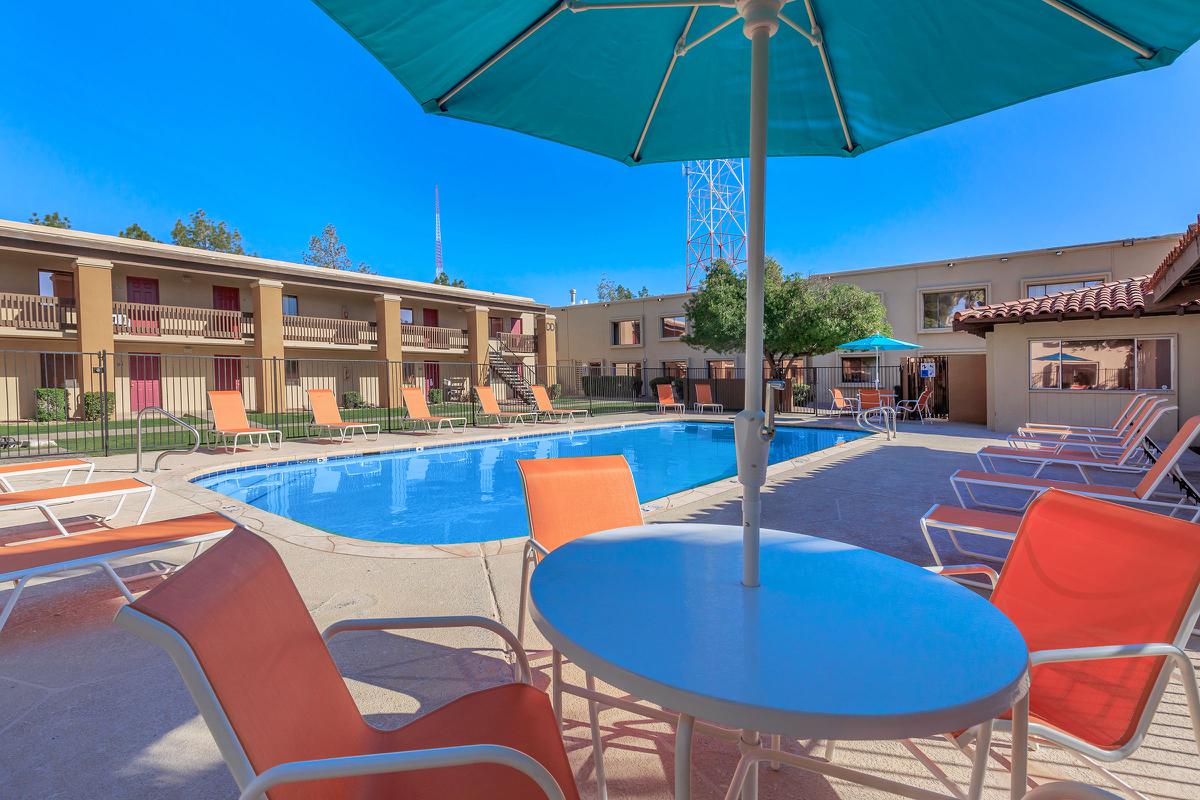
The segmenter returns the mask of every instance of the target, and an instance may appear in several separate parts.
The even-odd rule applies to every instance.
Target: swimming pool
[[[633,426],[566,432],[380,454],[264,466],[202,476],[195,483],[252,506],[339,535],[373,541],[418,544],[445,544],[487,541],[528,535],[527,522],[516,460],[522,459],[617,454],[625,455],[632,469],[640,501],[645,502],[732,476],[736,473],[734,431],[729,423],[664,422]],[[780,427],[771,446],[770,463],[776,463],[821,450],[867,434],[849,430]]]

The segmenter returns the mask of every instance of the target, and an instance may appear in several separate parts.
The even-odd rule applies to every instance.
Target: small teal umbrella
[[[1200,37],[1200,2],[1192,0],[608,0],[314,0],[381,62],[428,112],[510,129],[577,147],[631,164],[749,156],[746,345],[748,369],[763,351],[763,298],[765,158],[769,155],[856,155],[889,142],[1055,91],[1170,64]],[[761,381],[746,380],[745,408],[736,419],[739,481],[743,484],[744,584],[758,586],[758,538],[770,433],[765,430]]]
[[[875,385],[879,387],[880,356],[882,351],[921,349],[921,345],[906,342],[876,333],[871,336],[839,345],[838,349],[843,351],[858,352],[875,352],[876,376]]]
[[[1060,362],[1084,362],[1089,360],[1087,359],[1070,354],[1060,353],[1055,353],[1038,357],[1033,360],[1043,361]]]

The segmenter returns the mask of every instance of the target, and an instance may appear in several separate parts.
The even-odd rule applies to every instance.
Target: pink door
[[[426,361],[424,367],[427,390],[436,388],[440,388],[441,384],[440,377],[440,366],[438,362]]]
[[[222,338],[240,338],[240,293],[238,287],[218,286],[213,286],[213,309],[226,311],[237,312],[236,315],[222,315],[216,324],[215,329],[210,334]]]
[[[129,276],[127,280],[126,292],[127,302],[155,306],[159,305],[159,287],[157,279]],[[159,315],[157,309],[139,309],[131,311],[128,323],[130,333],[145,335],[159,335]]]
[[[423,325],[430,327],[439,327],[439,314],[438,309],[425,308],[423,311]],[[425,346],[430,348],[435,347],[434,338],[431,332],[425,332]]]
[[[515,334],[522,334],[523,332],[522,318],[510,318],[510,333]]]
[[[128,357],[129,371],[129,398],[131,409],[136,412],[147,406],[161,406],[161,379],[159,354],[130,353]]]
[[[214,356],[214,379],[215,389],[219,391],[241,391],[240,375],[241,376],[240,356]]]

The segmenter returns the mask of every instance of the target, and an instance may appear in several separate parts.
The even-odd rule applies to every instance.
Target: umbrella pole
[[[743,521],[743,586],[754,587],[759,586],[759,558],[761,519],[761,488],[765,484],[770,436],[764,428],[762,361],[763,357],[765,226],[764,219],[768,89],[768,58],[770,38],[778,28],[781,0],[744,0],[737,5],[744,22],[743,32],[751,42],[751,79],[747,248],[745,406],[734,421],[738,452],[738,478],[743,487],[742,511]]]

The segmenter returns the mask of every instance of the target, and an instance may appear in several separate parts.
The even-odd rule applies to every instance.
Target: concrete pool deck
[[[233,783],[171,662],[162,652],[110,624],[122,600],[98,572],[30,586],[0,638],[0,768],[5,796],[49,798],[227,798],[237,794]],[[903,424],[897,440],[866,439],[772,474],[764,503],[764,526],[851,542],[923,564],[930,560],[915,520],[933,503],[954,500],[946,477],[955,469],[975,466],[974,451],[994,435],[977,426]],[[294,544],[277,517],[237,504],[234,514],[278,548],[319,627],[348,617],[481,614],[515,627],[520,552],[509,547],[472,545],[437,558],[370,554]],[[333,651],[361,710],[373,724],[394,728],[468,690],[510,678],[502,648],[485,633],[463,630],[408,636],[352,633],[335,641]],[[1149,797],[1183,800],[1200,796],[1200,760],[1191,741],[1182,690],[1175,682],[1143,748],[1113,770]],[[672,734],[667,727],[609,709],[602,714],[611,797],[669,798],[673,778]],[[278,460],[280,453],[170,456],[154,481],[160,488],[150,519],[167,518],[228,502],[185,492],[187,475],[253,459]],[[845,742],[837,756],[841,762],[939,790],[938,781],[898,742]],[[762,798],[881,798],[879,792],[786,768],[762,773]],[[648,521],[740,522],[737,486],[716,484],[694,498],[648,514]],[[737,759],[736,750],[723,742],[697,736],[693,784],[695,798],[720,798]],[[583,704],[568,697],[566,743],[582,794],[593,798],[592,756]],[[1034,776],[1095,778],[1062,753],[1043,748],[1031,759]],[[956,780],[964,780],[969,763],[946,743],[928,739],[921,746]],[[97,481],[131,474],[133,455],[98,459]],[[290,441],[282,455],[314,458],[347,448]],[[540,686],[548,683],[548,660],[535,630],[530,638]],[[987,798],[1007,797],[1005,776],[998,767],[989,773]],[[638,414],[596,419],[599,426],[664,417]],[[411,435],[387,435],[367,449],[414,443]],[[163,562],[180,563],[191,554],[190,548],[162,553]],[[820,742],[788,741],[788,749],[820,752]],[[33,523],[33,517],[10,513],[4,526]],[[494,429],[454,437],[460,441],[495,437]],[[70,512],[80,515],[112,507],[80,504]],[[887,652],[879,653],[879,677],[887,681]],[[779,665],[803,681],[803,664]],[[137,564],[118,569],[124,576],[141,572]],[[1200,640],[1193,639],[1193,658],[1200,665]]]

